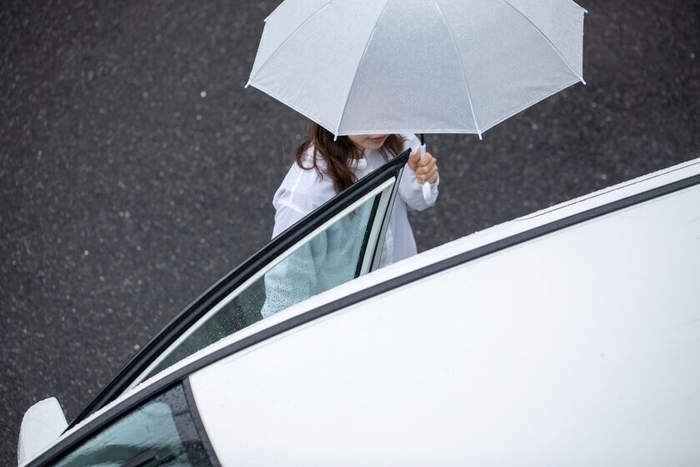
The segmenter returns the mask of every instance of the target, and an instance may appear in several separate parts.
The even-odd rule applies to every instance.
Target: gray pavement
[[[0,9],[0,301],[2,365],[0,369],[1,465],[13,465],[21,415],[34,401],[56,394],[72,418],[154,333],[202,291],[266,243],[272,228],[271,196],[289,166],[289,155],[305,131],[306,121],[255,89],[244,89],[265,17],[280,1],[204,0],[186,3],[173,0],[130,1],[3,0]],[[700,156],[700,1],[668,0],[663,2],[581,0],[587,10],[584,73],[588,85],[576,85],[488,131],[481,142],[474,136],[430,136],[427,140],[440,163],[442,178],[439,206],[412,219],[421,250],[577,196]]]

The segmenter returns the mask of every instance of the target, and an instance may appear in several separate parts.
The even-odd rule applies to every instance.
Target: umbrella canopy
[[[575,83],[582,82],[583,9],[571,0],[285,0],[267,19],[248,84],[257,88],[289,106],[337,135],[401,133],[481,133],[518,112]]]

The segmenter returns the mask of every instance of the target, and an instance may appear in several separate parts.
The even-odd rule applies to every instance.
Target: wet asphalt
[[[211,284],[266,243],[272,228],[271,196],[287,169],[290,154],[306,130],[305,120],[255,89],[245,89],[265,17],[280,1],[203,0],[196,2],[165,1],[1,0],[0,15],[0,346],[1,465],[14,465],[17,435],[23,412],[36,401],[55,394],[71,418],[154,333]],[[411,218],[421,250],[584,194],[700,156],[700,1],[580,0],[586,10],[584,73],[587,85],[576,85],[486,132],[483,139],[461,135],[428,136],[427,141],[441,168],[441,197],[436,208]],[[406,56],[407,70],[415,64]]]

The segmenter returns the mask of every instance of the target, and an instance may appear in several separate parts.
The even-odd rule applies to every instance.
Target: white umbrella
[[[338,135],[404,133],[482,133],[498,123],[574,83],[582,82],[583,9],[571,0],[285,0],[267,19],[248,84],[261,90]]]

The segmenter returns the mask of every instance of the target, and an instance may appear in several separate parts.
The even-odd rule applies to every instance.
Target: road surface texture
[[[17,435],[23,412],[38,400],[55,394],[71,419],[148,339],[206,288],[266,243],[272,228],[271,196],[290,164],[290,154],[306,130],[307,121],[254,88],[244,90],[266,15],[281,2],[229,0],[174,1],[3,0],[0,7],[0,311],[2,439],[1,465],[14,465]],[[428,136],[427,141],[441,168],[441,196],[437,207],[412,218],[421,250],[581,195],[700,156],[700,1],[580,0],[586,10],[584,73],[587,85],[576,85],[486,132],[483,140],[465,135]],[[406,72],[418,65],[406,56]]]

